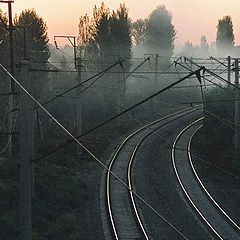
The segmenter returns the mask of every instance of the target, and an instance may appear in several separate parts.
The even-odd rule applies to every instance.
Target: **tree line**
[[[174,52],[177,33],[173,23],[172,13],[163,5],[157,7],[147,18],[134,21],[130,19],[126,4],[120,4],[116,10],[112,11],[103,3],[98,7],[94,6],[92,16],[85,15],[80,16],[77,51],[83,62],[84,72],[84,79],[92,75],[92,69],[97,72],[102,70],[120,59],[125,60],[112,69],[114,73],[107,75],[102,79],[100,91],[106,95],[117,104],[115,111],[119,111],[123,107],[125,99],[124,94],[126,90],[125,78],[127,73],[133,68],[133,63],[130,59],[134,56],[141,56],[145,53],[158,54],[167,57],[162,67],[168,64]],[[88,215],[84,208],[90,198],[89,190],[84,181],[88,176],[78,172],[82,169],[83,164],[78,162],[72,154],[74,150],[72,146],[55,155],[50,162],[44,161],[36,165],[36,190],[33,208],[33,239],[85,239],[83,227],[79,231],[79,226],[84,225],[84,217]],[[54,56],[54,47],[50,44],[47,34],[47,25],[44,19],[33,9],[26,9],[14,18],[14,40],[15,64],[24,59],[24,50],[27,58],[31,61],[32,69],[48,70],[53,67],[48,64],[49,58]],[[11,160],[0,158],[0,190],[1,194],[0,201],[0,233],[1,239],[17,239],[18,231],[18,223],[17,219],[18,211],[18,164],[17,157]],[[35,83],[35,97],[41,100],[48,95],[52,97],[50,93],[51,84],[59,78],[61,82],[65,81],[67,86],[76,79],[76,75],[66,72],[60,75],[43,72],[34,72],[31,76]],[[234,48],[233,24],[230,17],[226,16],[218,21],[217,45],[218,49]],[[9,42],[8,21],[7,14],[0,10],[0,63],[9,69]],[[54,127],[47,127],[45,131],[46,137],[42,140],[37,140],[38,151],[43,154],[56,144],[61,144],[62,137]],[[64,104],[69,100],[68,108],[73,106],[73,100],[70,98],[62,100],[61,104],[54,105],[51,110],[57,118],[71,118]],[[67,62],[67,57],[58,55],[56,59],[60,60],[59,68],[69,71],[75,67]],[[9,93],[9,79],[0,71],[1,80],[0,84],[1,92]],[[207,38],[203,36],[201,40],[201,48],[207,52],[208,47]],[[88,102],[91,97],[94,101],[92,105],[98,105],[97,92],[88,97]],[[0,109],[0,116],[2,121],[4,103]],[[96,231],[94,224],[91,229]],[[98,112],[93,116],[100,116]],[[117,88],[117,94],[113,88]],[[85,108],[90,112],[88,106]],[[97,238],[96,234],[92,239]],[[116,131],[114,127],[112,132]],[[130,126],[122,126],[126,128]]]
[[[80,16],[79,24],[78,45],[79,53],[81,57],[91,59],[105,59],[111,57],[115,57],[130,59],[133,55],[133,49],[137,47],[137,50],[143,49],[147,53],[158,53],[163,56],[170,57],[174,54],[174,44],[177,34],[176,30],[173,24],[173,17],[171,12],[167,10],[166,6],[162,5],[153,10],[147,18],[134,21],[130,19],[127,8],[125,4],[120,4],[119,8],[115,11],[111,11],[103,2],[100,7],[94,6],[92,16],[86,15]],[[50,56],[49,41],[47,34],[47,25],[43,18],[37,14],[36,10],[32,9],[22,11],[14,20],[15,52],[16,63],[23,58],[24,44],[26,40],[27,52],[27,58],[35,62],[46,63]],[[234,44],[233,24],[230,16],[225,16],[218,20],[216,42],[216,46],[219,51],[227,50],[231,52],[234,48]],[[6,13],[0,10],[0,35],[1,45],[0,43],[1,62],[4,66],[8,66],[9,53],[8,48],[9,44],[8,39],[8,33],[7,26],[8,22]],[[206,51],[209,47],[206,37],[203,35],[200,42],[200,48]],[[191,50],[192,44],[188,41],[185,45],[186,52]],[[131,67],[129,61],[127,61],[126,66]],[[24,27],[26,31],[26,36],[24,40]]]

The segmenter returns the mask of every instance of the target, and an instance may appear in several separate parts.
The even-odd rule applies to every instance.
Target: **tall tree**
[[[130,20],[128,16],[128,10],[124,4],[120,4],[119,8],[116,11],[110,12],[110,10],[103,2],[98,9],[95,5],[93,12],[93,17],[90,22],[88,17],[81,17],[79,27],[79,40],[80,48],[85,47],[85,54],[88,54],[88,58],[93,56],[96,61],[96,69],[101,70],[106,67],[106,61],[108,67],[111,62],[115,62],[118,58],[126,59],[121,68],[120,66],[113,68],[117,72],[122,72],[122,70],[129,71],[130,67],[130,59],[132,55],[131,48],[132,43],[131,39],[130,26]],[[123,74],[119,74],[113,77],[105,76],[106,81],[102,81],[103,87],[107,88],[112,88],[119,89],[123,94],[125,89],[125,85],[124,81],[120,81],[120,79],[123,79]],[[114,96],[111,97],[117,96],[112,91],[107,93]],[[124,99],[124,94],[119,98]],[[100,60],[103,64],[99,64]],[[120,100],[119,103],[124,101]],[[105,89],[105,94],[107,91]]]
[[[120,4],[120,6],[117,10],[117,11],[112,13],[112,15],[110,18],[110,41],[113,55],[115,54],[123,59],[126,58],[125,63],[128,62],[128,65],[124,65],[129,68],[130,67],[129,58],[131,58],[131,49],[132,41],[131,43],[130,25],[130,21],[128,17],[128,10],[125,5],[126,4]]]
[[[0,11],[0,57],[0,63],[7,67],[9,66],[9,44],[7,26],[8,22],[6,14],[2,12],[1,8]],[[2,74],[2,69],[1,71],[1,75],[0,75],[2,80],[0,82],[0,87],[2,91],[0,92],[7,92],[8,86],[9,84],[7,76],[4,74]]]
[[[173,53],[174,47],[174,41],[176,37],[176,31],[172,22],[173,18],[172,19],[172,14],[168,11],[164,5],[161,5],[156,8],[149,16],[147,20],[146,29],[146,44],[148,51],[154,53],[156,52],[164,56],[171,57]]]
[[[7,56],[8,50],[7,52],[8,40],[8,35],[7,26],[8,22],[6,14],[2,12],[1,8],[0,10],[0,55],[2,56],[0,60],[0,62],[6,66]]]
[[[49,40],[47,36],[47,26],[43,18],[37,14],[36,10],[34,9],[23,10],[22,13],[18,16],[20,17],[16,17],[14,21],[17,28],[19,25],[20,29],[24,26],[26,30],[27,52],[28,58],[32,60],[34,62],[47,62],[47,61],[50,56],[50,54],[48,44]],[[21,36],[22,36],[20,41],[23,42],[24,39],[23,34],[23,29],[22,31],[18,30],[21,32]],[[16,47],[21,50],[21,54],[23,50],[22,48],[23,44],[18,44],[20,45]]]
[[[218,50],[222,51],[225,50],[229,50],[233,49],[234,45],[234,41],[233,26],[232,20],[230,16],[224,16],[223,18],[218,20],[216,42]]]
[[[200,53],[202,57],[207,57],[207,56],[209,53],[209,44],[207,42],[206,36],[204,35],[202,35],[200,41]]]
[[[131,24],[131,32],[133,44],[136,46],[142,46],[144,44],[146,35],[146,19],[137,19],[136,21]]]
[[[90,19],[90,18],[87,14],[85,15],[80,17],[79,26],[78,24],[79,29],[78,42],[78,47],[81,57],[84,58],[84,56],[88,56],[88,58],[92,58],[97,56],[96,55],[98,51],[96,44],[94,40],[95,28],[95,23],[93,23]]]
[[[98,47],[101,58],[104,58],[109,57],[110,53],[111,50],[109,49],[111,48],[110,41],[111,30],[110,25],[110,11],[108,7],[107,8],[103,2],[99,9],[98,9],[95,7],[93,15],[94,17],[95,30],[94,35],[94,39]]]
[[[78,42],[80,46],[92,44],[98,49],[99,54],[101,58],[105,58],[111,56],[131,57],[131,41],[130,24],[130,20],[128,16],[128,10],[124,4],[120,4],[119,8],[111,13],[109,8],[103,2],[99,8],[95,6],[93,10],[93,17],[90,22],[90,17],[86,15],[80,17]]]
[[[49,40],[47,36],[47,26],[45,22],[42,17],[38,15],[35,9],[29,9],[23,11],[19,16],[14,19],[15,26],[18,27],[19,25],[19,31],[21,37],[16,39],[16,47],[17,57],[18,61],[23,59],[23,53],[24,49],[23,48],[24,35],[23,26],[26,31],[26,46],[27,58],[31,60],[32,66],[33,68],[47,70],[47,62],[50,56],[50,53],[48,45]],[[35,75],[36,81],[37,97],[40,97],[41,94],[42,96],[44,91],[48,86],[48,74],[39,73]]]

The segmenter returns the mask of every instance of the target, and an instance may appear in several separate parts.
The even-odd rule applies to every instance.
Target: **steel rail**
[[[110,170],[112,172],[112,168],[115,161],[118,155],[123,147],[133,136],[137,134],[143,130],[169,118],[176,116],[179,114],[186,112],[189,114],[195,111],[197,111],[199,106],[198,105],[195,109],[190,108],[184,109],[168,115],[144,126],[135,131],[125,138],[120,145],[116,150],[110,162],[109,167],[110,172],[109,170],[107,173],[106,180],[106,189],[107,205],[108,213],[110,220],[112,231],[115,239],[118,240],[119,238],[119,234],[118,234],[116,225],[114,220],[110,194],[110,177],[111,177]],[[145,239],[149,239],[148,235],[143,225],[138,213],[134,198],[134,190],[133,192],[131,181],[129,177],[131,174],[129,169],[131,168],[132,161],[137,150],[137,146],[134,151],[128,164],[128,179],[129,193],[132,200],[132,206],[135,213],[135,216],[141,229],[143,235]],[[159,126],[155,129],[150,131],[150,133],[146,134],[145,138],[146,137],[158,129],[163,126]],[[181,117],[186,115],[186,113],[178,117],[175,118],[171,121],[175,120],[179,119]],[[144,141],[144,136],[140,141],[138,146],[140,146],[140,142]],[[170,120],[167,124],[171,122]]]
[[[180,138],[189,128],[203,120],[205,118],[200,118],[187,126],[178,134],[173,144],[172,149],[172,162],[175,174],[180,185],[184,193],[194,209],[199,215],[203,221],[204,222],[206,223],[209,228],[218,239],[223,240],[225,239],[219,231],[213,226],[196,205],[190,195],[183,183],[183,182],[179,174],[176,164],[175,152],[177,149],[176,145]],[[213,206],[220,214],[224,216],[233,228],[234,229],[239,231],[239,226],[223,211],[217,203],[208,192],[201,181],[196,172],[192,163],[190,162],[192,161],[191,156],[191,143],[193,138],[196,133],[202,126],[202,125],[196,129],[193,133],[188,142],[187,149],[186,149],[188,156],[189,163],[192,171],[193,175],[197,180],[198,186],[199,184],[201,188],[203,193],[207,198],[211,200],[210,202]]]
[[[203,190],[203,191],[212,202],[215,206],[223,215],[227,220],[228,221],[233,225],[236,230],[240,231],[240,226],[227,214],[217,202],[208,191],[207,189],[201,180],[195,168],[192,160],[191,147],[192,142],[193,138],[198,131],[204,126],[202,124],[200,127],[196,129],[196,130],[191,137],[188,143],[188,156],[190,164],[190,165],[195,176],[198,182]]]
[[[176,145],[182,134],[190,127],[199,122],[203,120],[205,118],[200,118],[189,125],[180,132],[177,136],[173,144],[172,149],[172,162],[175,174],[182,189],[184,193],[192,205],[196,212],[200,215],[203,220],[217,237],[222,240],[224,239],[220,236],[220,235],[208,221],[201,212],[195,204],[185,188],[180,177],[176,166],[175,157],[175,153]]]

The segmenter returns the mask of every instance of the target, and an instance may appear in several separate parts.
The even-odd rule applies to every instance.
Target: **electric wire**
[[[107,68],[101,71],[82,82],[77,84],[74,86],[70,88],[65,91],[64,91],[56,96],[48,100],[41,105],[45,105],[50,103],[50,102],[54,101],[60,97],[79,87],[88,82],[96,77],[100,75],[102,75],[110,69],[115,66],[119,64],[121,64],[119,63],[125,60],[121,60],[119,61],[118,61],[113,64]]]
[[[126,79],[124,77],[122,81],[126,81],[125,80],[132,75],[132,73],[136,72],[146,61],[150,61],[150,57],[149,57],[145,59],[137,66],[131,71],[130,71],[126,77]],[[123,69],[123,66],[120,67]]]
[[[144,103],[158,95],[162,93],[190,77],[195,74],[201,71],[204,68],[201,68],[197,70],[191,73],[190,73],[181,79],[171,84],[166,87],[147,97],[135,104],[129,107],[117,114],[92,128],[88,130],[84,133],[75,137],[78,139],[85,136],[90,133],[99,128],[116,119],[124,114],[129,111]],[[35,161],[38,161],[54,153],[68,145],[74,142],[74,140],[70,140],[60,145],[54,149],[43,155],[35,159]]]
[[[203,75],[201,77],[203,78],[207,81],[220,88],[226,92],[230,93],[232,96],[232,92],[219,85],[216,83],[215,83],[211,80],[210,80]],[[181,66],[191,72],[194,71],[189,68],[178,62],[175,63]]]
[[[81,89],[81,93],[83,93],[87,91],[88,89],[92,87],[92,85],[94,85],[98,80],[102,78],[105,73],[103,73],[94,80],[87,86],[83,89]]]
[[[56,124],[66,133],[79,145],[94,159],[107,171],[113,176],[127,189],[131,192],[140,200],[150,209],[155,213],[180,235],[181,236],[185,239],[189,239],[186,236],[165,218],[155,209],[149,204],[135,191],[128,187],[128,185],[112,171],[98,158],[70,132],[44,107],[41,103],[30,94],[12,74],[8,72],[8,71],[0,62],[0,65],[2,68],[11,78],[27,96],[39,106]]]
[[[0,156],[1,155],[8,149],[8,147],[12,140],[13,133],[15,129],[17,121],[18,116],[18,112],[16,115],[16,118],[11,130],[11,136],[10,136],[6,145],[0,152]]]
[[[228,81],[217,74],[216,74],[212,71],[205,67],[204,66],[204,71],[205,71],[217,78],[221,81],[228,84],[237,89],[240,90],[240,88]],[[187,60],[191,61],[191,63],[198,67],[200,66],[200,65],[194,62],[189,59]]]
[[[237,127],[240,127],[240,124],[236,124],[236,123],[221,116],[217,114],[215,114],[211,112],[211,114],[213,114],[223,121],[224,121],[228,123],[233,125],[234,126],[236,127],[233,129],[237,129]],[[210,112],[209,110],[208,112]]]
[[[215,168],[233,177],[237,180],[240,180],[240,176],[235,175],[229,171],[226,170],[220,167],[215,165],[212,163],[208,161],[206,161],[206,160],[191,152],[192,156],[203,162],[205,164],[210,165],[210,166]]]
[[[5,112],[4,115],[2,123],[0,128],[0,132],[2,132],[4,126],[8,113],[9,108],[7,107]]]
[[[74,60],[74,58],[70,55],[64,52],[64,51],[57,47],[58,52],[59,51],[64,55]]]
[[[226,126],[235,131],[240,131],[238,128],[232,127],[229,123],[229,121],[222,118],[220,116],[213,113],[208,110],[205,110],[207,113],[213,117]]]

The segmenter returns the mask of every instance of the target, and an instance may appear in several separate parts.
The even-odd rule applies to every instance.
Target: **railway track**
[[[138,211],[135,201],[136,194],[135,194],[132,183],[132,175],[131,170],[134,157],[142,141],[148,136],[162,127],[185,116],[199,111],[201,107],[193,109],[186,109],[170,115],[153,122],[142,127],[125,138],[119,147],[118,147],[110,161],[109,166],[109,171],[106,172],[105,191],[105,197],[107,216],[103,225],[108,225],[108,231],[107,235],[105,229],[105,239],[151,239],[144,226],[141,216]]]
[[[205,187],[198,175],[193,165],[191,155],[191,144],[193,137],[198,130],[202,127],[201,123],[202,117],[186,127],[180,132],[176,138],[172,147],[172,161],[175,174],[180,185],[182,190],[189,201],[191,205],[198,215],[203,222],[207,225],[209,230],[214,234],[217,239],[234,239],[232,240],[240,239],[240,228],[231,218],[219,205],[216,200],[212,197]]]

